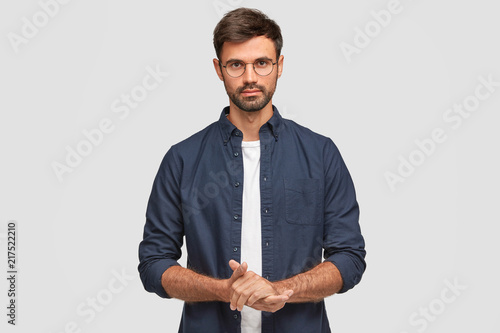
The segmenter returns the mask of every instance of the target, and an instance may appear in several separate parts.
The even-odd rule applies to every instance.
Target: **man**
[[[166,298],[177,298],[185,301],[179,332],[330,332],[324,301],[324,297],[347,291],[359,282],[365,269],[364,241],[358,223],[359,212],[352,181],[338,150],[331,140],[280,116],[272,101],[278,79],[283,72],[282,38],[279,26],[260,11],[242,8],[227,13],[214,29],[214,44],[217,56],[213,61],[216,73],[223,82],[229,98],[229,107],[224,108],[218,121],[169,149],[162,162],[154,182],[146,214],[144,238],[139,247],[139,270],[145,289]],[[186,269],[178,265],[184,236],[188,257]]]

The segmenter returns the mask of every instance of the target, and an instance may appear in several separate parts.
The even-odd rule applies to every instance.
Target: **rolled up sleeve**
[[[143,285],[147,291],[155,293],[164,298],[171,298],[164,289],[161,282],[162,275],[170,266],[179,265],[177,261],[181,256],[181,249],[183,242],[184,231],[180,195],[180,170],[173,145],[163,159],[154,181],[146,212],[146,219],[144,230],[143,239],[139,246],[139,264],[138,268]]]
[[[323,237],[324,247],[324,259],[331,262],[339,269],[343,282],[343,286],[339,293],[344,293],[359,283],[366,267],[365,256],[366,255],[364,238],[361,233],[359,222],[359,207],[357,201],[353,182],[346,166],[334,142],[329,139],[324,149],[325,163],[325,188],[324,233]]]

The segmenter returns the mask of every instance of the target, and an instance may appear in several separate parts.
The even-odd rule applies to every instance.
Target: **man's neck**
[[[270,102],[262,109],[258,111],[250,112],[244,111],[240,109],[231,102],[230,105],[230,111],[227,117],[230,122],[243,132],[243,141],[255,141],[259,140],[259,131],[262,125],[264,124],[272,117],[273,113],[272,102]]]

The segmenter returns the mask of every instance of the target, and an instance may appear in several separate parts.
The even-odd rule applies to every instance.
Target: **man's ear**
[[[222,71],[220,63],[218,59],[214,58],[213,60],[214,68],[220,80],[222,81],[224,80],[223,77]]]
[[[284,56],[282,55],[281,54],[278,60],[278,78],[281,77],[283,69]]]

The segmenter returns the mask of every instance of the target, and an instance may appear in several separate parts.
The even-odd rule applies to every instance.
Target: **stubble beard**
[[[252,84],[245,85],[236,89],[236,91],[232,93],[227,92],[230,99],[234,105],[243,111],[248,112],[254,112],[262,110],[271,100],[273,96],[276,89],[277,83],[277,77],[275,83],[268,91],[264,86]],[[240,94],[245,90],[249,90],[252,89],[259,89],[261,92],[261,96],[251,96],[245,97]],[[225,90],[227,91],[227,85]]]

